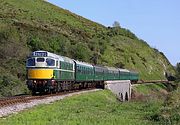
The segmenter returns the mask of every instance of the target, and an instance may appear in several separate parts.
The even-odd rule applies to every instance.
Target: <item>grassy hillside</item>
[[[169,62],[162,53],[157,50],[152,48],[144,41],[137,38],[133,33],[126,29],[115,27],[113,28],[104,26],[100,24],[91,21],[61,8],[55,6],[42,0],[5,0],[0,0],[0,65],[0,85],[2,86],[0,92],[4,91],[1,95],[9,95],[21,92],[26,91],[24,83],[26,73],[25,72],[25,61],[26,57],[31,51],[38,50],[45,50],[56,53],[61,55],[95,64],[125,68],[132,70],[139,71],[141,79],[164,79],[164,72],[174,72],[173,68]],[[10,92],[7,94],[4,86],[8,91],[10,88],[13,93]]]

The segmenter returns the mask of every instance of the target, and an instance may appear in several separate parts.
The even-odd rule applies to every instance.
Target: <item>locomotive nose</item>
[[[28,71],[28,79],[49,79],[53,78],[53,69],[28,69],[27,73]]]

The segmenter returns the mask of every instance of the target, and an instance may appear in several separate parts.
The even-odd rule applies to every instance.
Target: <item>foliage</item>
[[[165,84],[157,83],[159,84],[147,84],[136,86],[134,89],[135,92],[138,92],[136,101],[138,99],[144,100],[148,102],[148,100],[153,100],[158,103],[159,100],[161,103],[157,108],[155,112],[155,109],[152,113],[152,114],[146,116],[146,118],[153,122],[157,124],[168,125],[176,125],[180,124],[180,114],[179,116],[180,110],[180,96],[179,92],[180,92],[179,84],[175,83],[169,84],[171,83]],[[147,98],[145,99],[142,98]]]
[[[160,124],[172,125],[176,125],[180,124],[180,88],[176,89],[178,90],[172,92],[169,94],[164,102],[163,107],[157,112],[153,115],[151,116],[152,120],[153,120],[159,123]]]
[[[33,38],[26,44],[30,46],[28,47],[30,47],[32,51],[41,50],[45,47],[44,43],[38,38]]]
[[[108,30],[107,35],[112,37],[115,36],[119,35],[128,37],[132,39],[139,39],[134,35],[136,34],[134,34],[129,30],[124,28],[116,27],[111,27],[113,28],[109,27],[108,26],[109,32]]]
[[[180,82],[180,63],[177,63],[175,68],[176,70],[176,76],[177,80],[175,81]]]
[[[176,68],[177,73],[180,74],[180,63],[177,63]]]
[[[27,93],[28,92],[24,83],[23,85],[20,81],[21,80],[16,79],[15,77],[6,75],[7,76],[0,76],[0,97],[5,96],[12,96],[17,94],[21,94],[23,91],[23,93]]]
[[[120,29],[120,23],[118,21],[114,21],[113,26],[114,27],[119,27]]]
[[[72,47],[71,51],[72,55],[73,58],[74,56],[74,58],[79,60],[82,61],[86,61],[86,62],[90,60],[88,59],[92,57],[92,56],[91,52],[87,45],[82,43],[83,42],[80,42],[78,43],[73,46]]]

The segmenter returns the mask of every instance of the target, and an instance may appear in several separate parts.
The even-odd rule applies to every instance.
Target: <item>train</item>
[[[106,81],[121,80],[129,80],[133,82],[137,82],[139,78],[139,76],[138,72],[133,72],[126,69],[122,69],[118,68],[103,66],[94,65],[76,60],[63,56],[58,55],[47,51],[41,51],[43,50],[39,51],[35,51],[33,52],[28,56],[26,61],[27,79],[26,83],[28,88],[32,93],[32,94],[41,93],[52,93],[56,92],[67,91],[76,89],[91,88],[95,87],[100,88],[104,88],[104,82]]]

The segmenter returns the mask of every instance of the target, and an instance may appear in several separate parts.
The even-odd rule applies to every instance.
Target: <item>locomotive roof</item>
[[[138,74],[138,72],[134,71],[129,71],[133,74]]]
[[[125,69],[123,69],[119,68],[120,72],[131,72],[129,70]]]
[[[114,67],[110,67],[104,66],[109,70],[120,71],[116,68]]]
[[[59,56],[64,59],[63,60],[63,61],[71,63],[74,63],[73,59],[63,56]]]
[[[107,67],[99,65],[93,65],[94,67],[104,69],[109,69]]]
[[[75,60],[74,60],[77,64],[89,67],[92,67],[93,69],[93,65],[92,65],[88,63]]]
[[[57,59],[61,61],[70,62],[68,63],[73,63],[75,62],[71,59],[67,57],[62,56],[46,51],[39,50],[41,51],[36,51],[32,52],[30,56],[33,57],[52,57]]]

